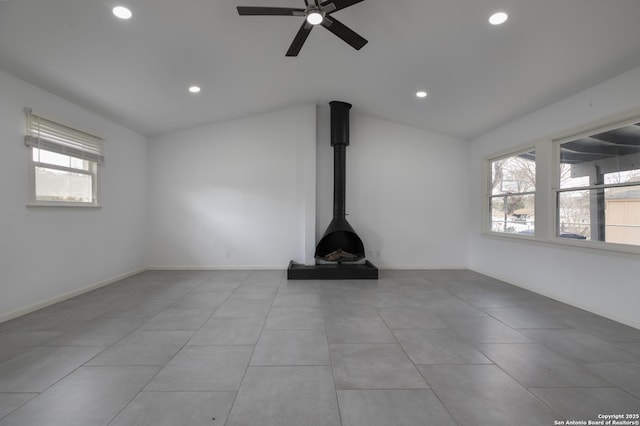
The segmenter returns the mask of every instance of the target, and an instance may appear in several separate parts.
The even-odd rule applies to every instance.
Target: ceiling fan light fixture
[[[314,25],[316,25],[321,24],[324,18],[322,14],[318,11],[313,11],[310,12],[306,15],[306,19],[309,24]]]

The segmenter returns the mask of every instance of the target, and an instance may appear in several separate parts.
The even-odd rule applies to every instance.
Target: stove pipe
[[[332,101],[330,105],[331,111],[331,144],[334,149],[334,193],[333,218],[316,248],[315,259],[337,262],[351,262],[363,259],[365,255],[363,243],[346,219],[346,209],[345,205],[346,193],[346,148],[349,144],[349,111],[352,105],[344,102]]]

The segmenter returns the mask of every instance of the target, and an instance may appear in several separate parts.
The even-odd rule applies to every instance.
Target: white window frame
[[[631,124],[640,122],[640,109],[636,108],[616,115],[603,118],[569,130],[561,131],[529,143],[520,145],[510,149],[483,156],[483,175],[482,180],[484,184],[483,193],[481,234],[488,237],[506,240],[518,240],[525,244],[563,246],[570,250],[591,252],[595,250],[602,253],[623,254],[635,257],[640,254],[640,246],[607,242],[587,240],[577,240],[557,236],[558,222],[558,192],[560,188],[560,144],[583,137],[611,130]],[[511,233],[495,232],[491,230],[490,204],[491,186],[491,162],[498,159],[520,154],[535,149],[536,161],[535,232],[534,236],[529,236]]]
[[[27,154],[29,181],[28,201],[27,206],[32,207],[100,207],[100,170],[104,162],[104,151],[102,139],[98,137],[63,125],[32,114],[30,108],[25,108],[26,118],[26,127],[25,144],[27,148]],[[49,169],[92,176],[92,200],[88,202],[37,199],[36,182],[36,167],[41,167]],[[34,160],[34,148],[65,155],[85,161],[89,164],[89,170],[63,166]]]
[[[567,136],[551,139],[551,143],[553,151],[553,183],[550,189],[549,194],[552,201],[553,213],[551,222],[552,226],[549,231],[552,236],[551,240],[556,243],[570,246],[629,253],[640,254],[640,245],[625,244],[594,240],[576,240],[569,238],[558,237],[559,219],[559,193],[583,190],[600,189],[630,186],[636,186],[640,188],[640,184],[636,185],[622,184],[611,184],[595,185],[571,188],[561,188],[560,157],[560,146],[564,143],[585,137],[613,130],[640,122],[640,116],[636,116],[616,121],[611,120],[606,124],[591,127],[587,130],[580,131]]]

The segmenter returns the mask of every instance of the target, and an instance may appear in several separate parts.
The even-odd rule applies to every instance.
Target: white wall
[[[291,259],[301,263],[313,255],[315,211],[315,131],[316,109],[314,105],[302,105],[295,108],[199,127],[154,138],[149,141],[149,179],[150,183],[148,264],[153,267],[223,268],[285,268]]]
[[[66,101],[0,71],[0,321],[7,319],[96,285],[130,273],[144,267],[144,251],[146,203],[146,138],[112,123]],[[100,186],[102,209],[78,208],[27,207],[28,187],[27,149],[24,144],[25,121],[23,107],[31,107],[34,113],[103,137],[105,141],[106,164],[102,169]]]
[[[355,105],[350,114],[350,145],[346,150],[346,199],[347,219],[364,243],[367,258],[380,268],[465,268],[467,264],[468,208],[468,170],[466,166],[469,152],[469,142],[458,139],[359,114]],[[333,208],[333,150],[330,144],[330,111],[328,105],[318,109],[318,147],[317,180],[318,194],[316,235],[319,240],[331,220]]]
[[[483,158],[504,150],[594,123],[606,121],[612,117],[624,115],[640,107],[640,68],[633,70],[547,107],[473,140],[471,144],[469,191],[471,202],[471,229],[469,241],[469,265],[471,269],[493,276],[636,327],[640,327],[640,310],[637,303],[640,298],[640,256],[607,252],[599,250],[577,249],[550,243],[526,242],[486,236],[481,235],[483,195]]]

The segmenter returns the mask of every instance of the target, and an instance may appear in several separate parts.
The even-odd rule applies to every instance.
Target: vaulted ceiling
[[[297,58],[284,57],[303,17],[239,16],[235,6],[305,7],[303,0],[0,0],[0,69],[148,136],[199,125],[307,103],[324,104],[334,99],[354,103],[354,111],[469,140],[507,122],[640,65],[640,0],[367,0],[335,13],[336,18],[370,41],[358,52],[323,28],[314,28]],[[119,3],[131,8],[134,17],[126,21],[115,18],[110,10]],[[488,24],[488,16],[499,9],[508,12],[510,19],[500,27]],[[195,96],[186,90],[194,83],[203,89]],[[424,100],[414,96],[419,89],[430,93]]]

